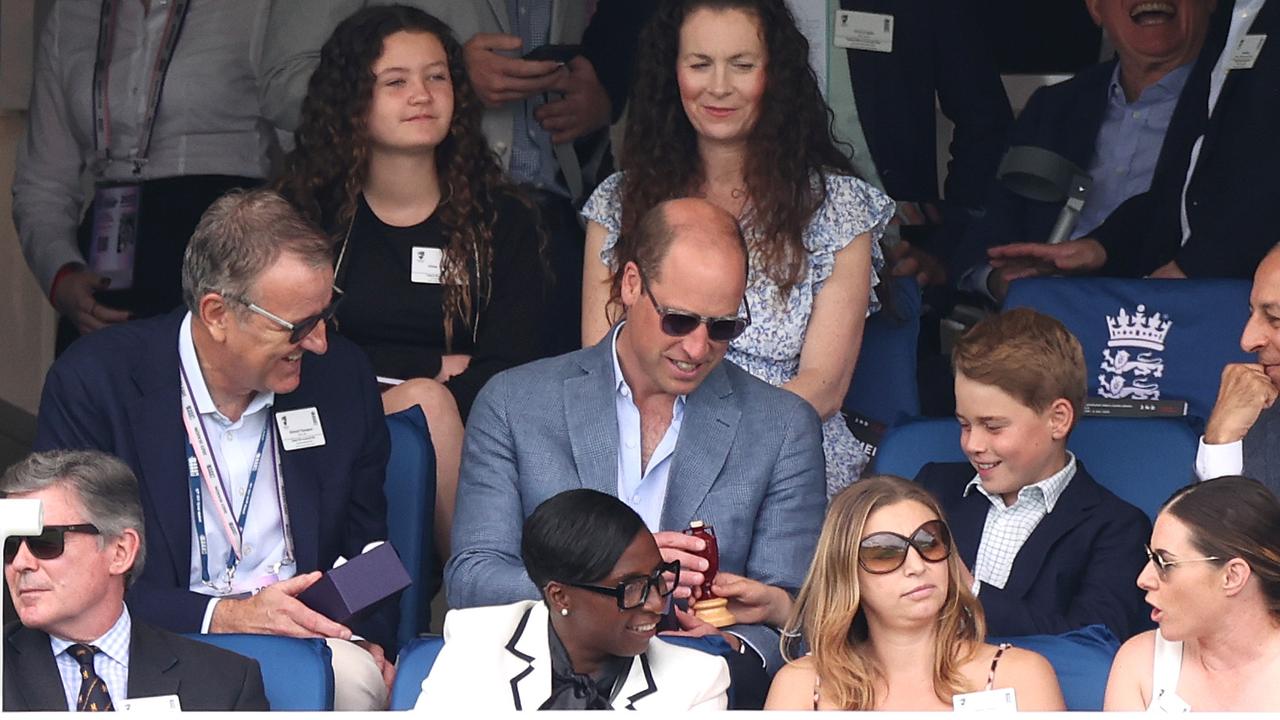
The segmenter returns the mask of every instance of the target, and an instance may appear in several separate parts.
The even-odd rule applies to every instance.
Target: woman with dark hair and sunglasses
[[[624,170],[603,182],[582,210],[588,222],[583,281],[583,343],[597,343],[619,317],[622,269],[640,217],[663,200],[691,196],[704,197],[737,218],[750,246],[750,272],[747,293],[753,324],[729,345],[726,358],[761,379],[792,391],[810,403],[823,420],[828,496],[857,479],[869,456],[855,440],[840,411],[855,366],[866,316],[879,307],[871,291],[883,262],[877,242],[893,213],[893,201],[860,179],[831,136],[831,115],[809,63],[808,44],[783,0],[672,0],[662,3],[642,35],[620,164]]]
[[[1149,562],[1137,579],[1153,609],[1151,615],[1160,628],[1133,637],[1121,647],[1114,660],[1106,690],[1104,710],[1209,711],[1280,712],[1280,562],[1280,499],[1258,481],[1238,476],[1228,476],[1188,486],[1174,494],[1158,513],[1147,551]]]
[[[400,4],[364,8],[343,21],[324,45],[301,110],[301,119],[279,188],[303,213],[333,234],[338,244],[334,283],[344,291],[336,328],[367,351],[376,374],[389,386],[382,399],[387,414],[419,404],[427,417],[437,461],[436,543],[442,557],[447,558],[464,424],[472,402],[484,383],[497,372],[544,355],[545,273],[537,215],[506,179],[480,128],[483,106],[469,80],[459,44],[447,24],[421,10]]]
[[[1045,659],[1030,651],[984,643],[985,623],[982,608],[962,580],[961,567],[937,501],[920,486],[897,477],[881,476],[862,480],[838,494],[831,503],[810,569],[784,630],[784,656],[791,660],[774,679],[765,709],[819,710],[942,710],[965,706],[1046,711],[1066,709],[1054,671]],[[802,639],[811,652],[800,658],[798,649]],[[1011,689],[1013,704],[1004,698]]]
[[[639,515],[616,497],[582,488],[561,493],[540,504],[524,523],[520,553],[528,574],[543,599],[506,605],[450,611],[444,626],[445,645],[423,685],[415,709],[429,711],[616,709],[673,711],[726,709],[729,678],[726,662],[718,657],[656,639],[657,623],[666,612],[680,573],[679,561],[664,563],[654,540]]]

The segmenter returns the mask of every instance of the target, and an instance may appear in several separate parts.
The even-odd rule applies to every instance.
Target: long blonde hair
[[[886,677],[869,650],[870,638],[865,614],[862,610],[858,574],[858,553],[867,520],[873,510],[905,501],[917,501],[946,522],[938,502],[920,486],[892,475],[866,478],[843,490],[832,500],[809,572],[783,634],[782,653],[789,660],[796,660],[801,636],[807,641],[824,696],[842,709],[856,710],[873,709],[877,703],[875,685]],[[975,656],[985,637],[985,621],[981,606],[961,580],[960,561],[954,548],[947,561],[948,584],[944,604],[938,618],[934,654],[933,686],[938,697],[947,703],[953,694],[968,691],[960,667]]]

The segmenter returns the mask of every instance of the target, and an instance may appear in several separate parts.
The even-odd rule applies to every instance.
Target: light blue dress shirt
[[[533,115],[534,111],[549,99],[547,94],[538,94],[519,102],[520,107],[514,114],[511,154],[508,172],[516,182],[529,184],[568,197],[568,187],[556,179],[560,167],[555,155],[550,135]],[[552,17],[552,0],[507,0],[506,5],[513,33],[522,38],[524,54],[549,42]]]
[[[618,497],[640,515],[651,532],[658,533],[669,479],[670,466],[682,422],[686,399],[684,395],[677,396],[673,404],[672,419],[663,437],[651,456],[647,467],[641,468],[641,448],[642,440],[640,412],[634,401],[633,394],[623,375],[617,355],[617,340],[625,322],[614,331],[612,345],[615,380],[615,404],[619,433],[618,458]]]
[[[87,644],[96,647],[99,651],[94,657],[94,670],[103,681],[114,705],[128,698],[128,674],[130,658],[131,620],[128,610],[124,607],[119,617],[111,628],[100,637]],[[77,698],[83,681],[78,661],[67,652],[68,648],[78,643],[49,635],[51,646],[67,700],[68,710],[75,711]]]
[[[1087,170],[1093,181],[1072,238],[1087,236],[1104,222],[1117,207],[1130,198],[1148,190],[1172,115],[1191,69],[1190,63],[1166,73],[1160,80],[1144,89],[1134,102],[1127,101],[1120,79],[1120,67],[1117,63],[1109,85],[1107,105],[1095,141],[1095,152]]]

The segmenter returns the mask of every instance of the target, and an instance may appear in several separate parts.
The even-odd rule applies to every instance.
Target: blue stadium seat
[[[186,637],[222,648],[256,660],[260,664],[267,698],[272,710],[288,710],[311,711],[334,710],[334,679],[331,661],[331,652],[324,640],[245,634],[206,634],[190,633]]]
[[[1061,635],[1039,635],[986,639],[991,645],[1009,641],[1013,646],[1037,652],[1046,658],[1055,671],[1069,711],[1101,711],[1107,682],[1113,659],[1121,644],[1105,625],[1090,625]]]
[[[388,525],[389,539],[404,564],[412,582],[400,597],[400,622],[397,633],[398,644],[402,647],[430,627],[430,603],[437,588],[433,531],[436,479],[435,457],[424,414],[418,405],[386,417],[391,437],[391,452],[387,467],[384,490],[388,503]]]
[[[893,278],[893,306],[875,313],[867,319],[855,371],[843,404],[843,410],[888,425],[919,415],[920,402],[916,371],[921,302],[920,292],[914,278]]]
[[[1160,506],[1173,492],[1194,480],[1194,462],[1199,435],[1182,419],[1150,418],[1109,418],[1085,417],[1076,425],[1067,446],[1087,467],[1091,475],[1102,485],[1145,512],[1153,520]],[[928,462],[965,462],[966,458],[960,445],[960,429],[955,419],[918,419],[890,429],[880,446],[874,460],[874,473],[896,475],[910,479]]]
[[[1089,394],[1115,398],[1187,400],[1189,416],[1206,420],[1215,402],[1223,365],[1253,360],[1238,345],[1247,318],[1251,283],[1244,280],[1214,279],[1180,280],[1095,278],[1035,278],[1013,282],[1004,308],[1027,306],[1057,318],[1082,341]]]
[[[412,710],[420,693],[422,681],[427,677],[440,651],[444,646],[444,638],[438,635],[428,635],[416,639],[401,648],[397,665],[397,670],[390,698],[389,709],[395,711]]]

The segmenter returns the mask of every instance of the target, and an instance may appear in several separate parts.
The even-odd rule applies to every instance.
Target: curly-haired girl
[[[615,253],[645,211],[667,198],[702,196],[739,217],[752,253],[747,297],[754,322],[728,349],[727,358],[769,383],[783,386],[808,400],[823,417],[828,489],[831,493],[856,479],[867,458],[838,413],[856,361],[865,315],[877,306],[869,291],[883,262],[875,243],[892,213],[892,201],[857,178],[830,136],[830,115],[808,63],[808,46],[783,0],[669,0],[657,12],[642,38],[621,161],[624,171],[606,180],[583,209],[588,225],[583,297],[583,342],[595,343],[618,316]]]
[[[294,148],[278,188],[306,214],[333,233],[338,245],[335,279],[345,298],[337,314],[338,330],[366,350],[379,377],[403,381],[383,393],[384,409],[389,413],[419,404],[426,414],[437,459],[436,535],[441,554],[446,558],[465,420],[476,393],[494,373],[542,355],[546,275],[536,214],[505,179],[481,132],[482,105],[468,79],[460,46],[447,25],[418,9],[394,5],[364,8],[343,21],[324,45],[303,104]]]

